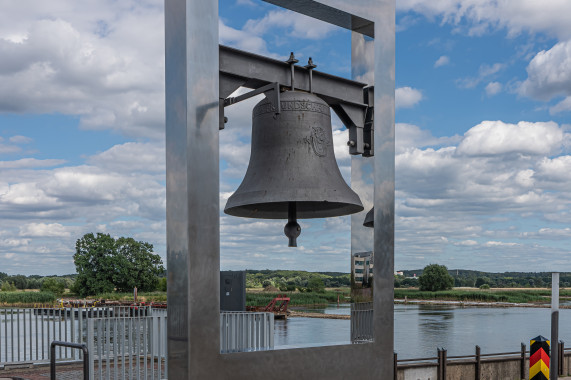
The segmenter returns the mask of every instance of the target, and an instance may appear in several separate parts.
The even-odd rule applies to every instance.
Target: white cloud
[[[457,143],[461,138],[460,136],[446,137],[442,137],[438,138],[433,136],[428,130],[423,130],[415,125],[404,123],[397,123],[395,126],[395,149],[397,153],[402,153],[411,148],[418,148],[440,146],[448,146]]]
[[[571,40],[560,42],[547,51],[543,50],[535,55],[528,65],[527,70],[528,77],[521,85],[518,90],[520,94],[542,100],[548,100],[560,95],[571,96]]]
[[[43,237],[70,237],[71,233],[66,227],[58,223],[28,223],[20,227],[19,236]]]
[[[549,109],[551,115],[556,114],[565,111],[571,111],[571,96],[567,96],[567,97]]]
[[[121,172],[131,172],[164,173],[165,167],[165,147],[163,142],[157,143],[143,143],[129,142],[120,145],[116,145],[105,151],[88,158],[88,163],[92,164],[99,167]]]
[[[282,28],[286,29],[286,34],[293,37],[315,40],[323,39],[331,34],[335,31],[335,26],[320,20],[295,12],[287,10],[281,10],[277,11],[270,11],[262,19],[256,19],[248,20],[244,27],[244,31],[260,36],[266,33],[269,29]]]
[[[44,159],[26,158],[12,161],[0,161],[0,169],[28,168],[32,168],[49,167],[58,166],[63,164],[67,161],[59,159]]]
[[[568,21],[568,16],[571,12],[571,4],[565,0],[554,0],[543,2],[532,0],[506,1],[486,0],[444,0],[440,1],[424,0],[398,0],[397,5],[397,11],[411,11],[419,13],[431,18],[436,17],[442,17],[443,22],[466,28],[469,35],[480,35],[491,30],[505,28],[511,36],[524,32],[537,33],[545,33],[560,38],[571,38],[571,25]]]
[[[444,55],[440,57],[435,61],[434,66],[436,68],[447,65],[450,63],[450,58],[447,56]]]
[[[468,88],[468,89],[476,87],[480,83],[488,78],[496,76],[497,73],[506,68],[506,65],[501,63],[495,63],[491,65],[485,64],[480,65],[478,72],[478,77],[473,77],[461,78],[457,80],[457,85],[462,88]]]
[[[464,138],[458,147],[458,154],[475,155],[487,155],[510,154],[514,153],[526,155],[549,155],[558,152],[561,148],[564,142],[564,131],[555,122],[539,122],[535,123],[527,122],[520,122],[517,124],[510,124],[499,121],[484,121],[465,133]]]
[[[420,102],[423,98],[422,92],[420,90],[412,88],[407,86],[408,87],[402,87],[395,89],[395,108],[410,108],[414,106]]]
[[[455,243],[455,245],[462,246],[474,246],[478,244],[475,240],[465,240]]]
[[[164,97],[163,18],[159,4],[135,4],[131,7],[124,8],[124,4],[109,2],[102,4],[84,4],[85,8],[72,21],[52,17],[56,9],[69,7],[55,0],[51,13],[46,7],[28,4],[27,15],[22,14],[16,26],[13,19],[7,19],[6,15],[12,18],[26,7],[15,3],[0,18],[6,28],[0,28],[0,37],[6,29],[17,30],[26,37],[17,42],[13,39],[0,39],[0,55],[4,56],[0,64],[0,110],[9,112],[60,113],[79,116],[82,127],[97,129],[114,129],[129,135],[157,137],[162,134],[164,122]],[[106,25],[104,34],[100,29],[102,25]],[[18,143],[25,143],[22,139],[17,137]],[[93,12],[86,11],[93,6]]]
[[[25,136],[17,135],[9,138],[9,141],[16,144],[26,144],[31,142],[33,140],[30,138]]]
[[[503,87],[501,83],[497,82],[490,82],[485,88],[486,94],[491,97],[501,92]]]
[[[219,20],[219,37],[221,44],[231,46],[254,53],[268,56],[272,54],[268,53],[266,41],[261,37],[250,31],[236,29],[228,26],[221,20]]]

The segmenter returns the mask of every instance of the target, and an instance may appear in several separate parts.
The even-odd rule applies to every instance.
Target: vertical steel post
[[[520,379],[522,379],[522,380],[526,378],[525,372],[526,364],[525,366],[526,352],[526,345],[523,343],[521,343],[521,351],[520,370]]]
[[[397,352],[394,352],[393,363],[393,379],[396,380],[398,379],[398,357]]]
[[[481,378],[481,353],[480,346],[476,345],[476,350],[475,369],[475,380],[480,380]]]
[[[559,372],[559,354],[558,356],[559,349],[558,344],[559,340],[558,336],[559,328],[559,272],[553,272],[552,275],[551,319],[551,340],[552,344],[551,351],[550,376],[550,380],[557,380]]]

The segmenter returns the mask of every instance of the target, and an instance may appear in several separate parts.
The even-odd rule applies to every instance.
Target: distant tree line
[[[60,295],[60,288],[62,295],[65,288],[69,288],[73,284],[76,275],[74,274],[59,276],[48,276],[32,275],[28,276],[17,274],[19,275],[9,275],[3,272],[0,272],[0,290],[5,291],[12,291],[28,289],[36,289],[50,291],[56,295]]]
[[[486,285],[492,288],[542,288],[551,287],[551,272],[507,272],[501,273],[454,269],[450,269],[448,272],[454,280],[454,287],[475,287],[479,288]],[[403,270],[403,276],[395,276],[395,287],[418,287],[418,280],[412,276],[420,277],[423,273],[423,269],[417,269],[415,270]],[[571,287],[571,272],[560,273],[560,287]]]
[[[265,288],[272,287],[282,291],[294,291],[296,290],[304,292],[311,291],[319,292],[326,288],[350,287],[350,274],[338,272],[313,272],[290,270],[246,270],[246,286],[249,288]]]

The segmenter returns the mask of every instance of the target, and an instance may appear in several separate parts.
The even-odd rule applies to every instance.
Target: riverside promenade
[[[43,380],[50,379],[50,366],[40,366],[35,368],[23,368],[0,371],[0,380]],[[78,380],[83,378],[83,369],[82,364],[66,364],[62,365],[60,364],[57,368],[57,380]],[[559,380],[571,380],[571,376],[560,376]],[[507,380],[516,379],[518,374],[515,374],[516,377],[511,377],[504,379]],[[447,380],[457,380],[450,376],[447,376]],[[111,374],[111,378],[113,378],[113,368],[110,368]],[[503,379],[492,379],[495,380],[505,380]]]
[[[42,365],[31,368],[23,368],[5,369],[0,371],[0,380],[43,380],[50,379],[50,365]],[[83,363],[74,363],[72,364],[57,364],[56,369],[56,376],[57,380],[78,380],[83,379]],[[109,367],[110,378],[114,378],[115,372],[114,366]],[[143,368],[140,368],[140,375],[138,378],[145,378],[145,372]],[[122,366],[118,366],[119,379],[123,373],[123,369]],[[155,364],[155,378],[159,379],[158,369]],[[133,366],[132,370],[134,374],[137,368]],[[104,374],[106,373],[105,368],[103,368]],[[150,377],[149,372],[147,372],[147,376]],[[137,378],[136,375],[132,378]]]

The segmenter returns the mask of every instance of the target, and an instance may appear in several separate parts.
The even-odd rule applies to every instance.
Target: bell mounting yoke
[[[289,88],[304,91],[315,94],[325,101],[338,116],[349,131],[349,140],[347,144],[351,155],[360,155],[371,158],[374,154],[374,87],[363,83],[343,78],[314,70],[316,66],[310,58],[307,66],[296,66],[297,61],[292,52],[288,60],[284,62],[221,45],[220,46],[220,75],[219,79],[220,95],[220,124],[219,129],[224,129],[224,124],[227,119],[224,116],[224,108],[262,93],[266,95],[274,107],[276,115],[281,112],[280,95],[282,88]],[[241,86],[254,89],[250,92],[234,97],[228,96]],[[296,73],[300,80],[294,80]]]

